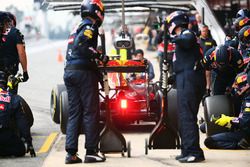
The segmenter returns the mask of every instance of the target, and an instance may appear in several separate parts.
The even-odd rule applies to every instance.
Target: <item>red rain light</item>
[[[121,109],[126,109],[127,107],[127,100],[125,99],[121,99],[120,103],[121,107]]]

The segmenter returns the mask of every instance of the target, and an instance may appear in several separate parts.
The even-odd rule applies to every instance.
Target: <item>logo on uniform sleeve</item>
[[[9,96],[3,97],[5,96],[0,95],[0,100],[1,102],[5,102],[10,103],[11,97]]]
[[[0,104],[0,110],[3,110],[1,111],[5,110],[5,105],[4,104]]]
[[[68,40],[68,44],[72,44],[74,41],[74,36],[70,36]]]
[[[93,32],[90,30],[88,29],[84,31],[84,35],[90,39],[92,39],[93,35]]]

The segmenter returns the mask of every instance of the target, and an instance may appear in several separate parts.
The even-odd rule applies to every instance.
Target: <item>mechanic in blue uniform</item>
[[[238,37],[238,33],[240,30],[242,28],[247,25],[249,25],[249,23],[248,19],[250,19],[250,11],[247,9],[241,9],[237,12],[235,21],[233,23],[234,28],[235,32],[233,34],[227,35],[225,41],[225,45],[233,47],[236,49],[238,49],[239,42]]]
[[[21,99],[19,95],[14,95],[8,91],[7,90],[7,76],[5,72],[1,71],[0,72],[0,156],[24,156],[26,152],[30,152],[30,156],[34,157],[36,156],[32,143],[32,139],[27,119],[25,115],[22,111],[21,103]],[[13,125],[17,125],[14,128]]]
[[[239,32],[238,36],[241,48],[245,48],[241,50],[240,51],[243,58],[245,67],[247,66],[247,65],[250,61],[250,25],[248,26],[246,26],[242,28]]]
[[[167,16],[167,22],[169,31],[172,35],[176,35],[172,42],[174,42],[176,46],[176,50],[173,59],[173,69],[176,74],[177,96],[177,106],[179,118],[179,126],[181,141],[181,155],[176,156],[176,160],[182,163],[187,163],[204,161],[205,159],[203,151],[200,147],[199,140],[199,132],[197,122],[197,116],[199,108],[200,103],[205,90],[205,75],[204,71],[201,67],[200,62],[202,55],[195,33],[187,29],[189,21],[188,15],[182,11],[176,11]]]
[[[205,54],[207,50],[208,50],[213,47],[217,46],[217,43],[216,42],[212,37],[210,33],[210,31],[207,25],[202,25],[201,27],[199,39],[199,42],[203,52],[203,54]]]
[[[203,102],[207,96],[210,96],[210,90],[212,95],[222,95],[226,94],[229,89],[232,85],[237,74],[243,71],[244,67],[244,64],[243,59],[241,55],[237,50],[232,47],[225,45],[222,45],[215,47],[208,50],[205,55],[202,61],[202,64],[207,71],[206,71],[206,79],[207,83],[206,88],[206,93],[203,98]],[[234,97],[233,103],[234,102],[235,113],[237,116],[240,112],[241,103],[241,99],[238,97]],[[200,129],[204,134],[206,131],[206,127],[205,122],[200,125]],[[209,73],[211,73],[211,75],[207,75]]]
[[[84,163],[99,162],[104,162],[106,158],[97,154],[97,148],[99,140],[99,94],[98,89],[99,73],[96,62],[96,58],[105,64],[108,60],[108,56],[103,56],[96,51],[98,36],[98,29],[102,24],[104,17],[104,7],[101,0],[84,0],[81,5],[81,16],[82,20],[78,26],[74,30],[71,34],[68,40],[68,45],[66,59],[66,64],[64,74],[64,81],[67,89],[69,106],[68,121],[66,132],[66,144],[65,148],[67,153],[65,161],[66,164],[79,163],[83,161],[77,156],[78,148],[78,144],[79,130],[82,125],[85,133],[85,143],[86,153]]]
[[[1,48],[0,49],[0,70],[5,71],[8,75],[12,75],[11,74],[15,76],[17,74],[18,70],[19,63],[21,64],[23,71],[23,82],[26,82],[29,78],[29,77],[27,69],[27,58],[25,48],[25,44],[24,37],[20,30],[15,27],[16,25],[16,19],[14,15],[8,12],[6,12],[6,13],[11,20],[10,23],[11,26],[9,30],[8,30],[4,33],[2,38],[3,44]]]
[[[225,45],[221,45],[214,48],[209,49],[206,53],[202,61],[202,63],[206,70],[208,70],[212,71],[213,75],[212,74],[212,79],[207,79],[207,81],[211,81],[212,83],[207,82],[208,87],[212,86],[212,91],[213,95],[221,95],[225,94],[227,88],[231,87],[237,74],[243,71],[244,68],[243,59],[241,55],[237,50],[232,47],[230,47]]]
[[[208,148],[213,149],[247,149],[249,145],[248,146],[244,145],[243,145],[241,140],[246,138],[250,136],[250,88],[249,84],[247,80],[249,80],[250,82],[250,72],[246,73],[247,72],[243,72],[239,74],[238,74],[233,85],[233,95],[238,96],[242,96],[243,98],[240,115],[237,117],[230,117],[223,114],[222,114],[220,118],[218,119],[213,120],[215,124],[231,129],[231,131],[222,133],[215,134],[206,138],[204,142],[204,143]]]

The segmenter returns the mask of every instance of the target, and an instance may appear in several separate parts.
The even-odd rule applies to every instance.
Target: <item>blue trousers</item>
[[[69,106],[68,121],[66,132],[66,151],[74,155],[78,150],[78,145],[79,129],[82,125],[85,133],[85,148],[88,150],[96,150],[98,145],[99,137],[99,99],[98,82],[98,78],[96,72],[92,71],[74,70],[65,70],[64,77],[64,81],[67,89]]]
[[[188,155],[192,155],[198,157],[204,157],[203,151],[201,150],[199,142],[199,131],[197,123],[197,116],[199,108],[199,105],[204,94],[205,90],[205,75],[202,71],[198,71],[188,70],[179,73],[178,72],[176,76],[177,88],[177,102],[178,106],[179,126],[179,130],[181,138],[181,147],[182,155],[186,156]]]
[[[240,147],[238,145],[239,141],[246,136],[245,135],[242,131],[238,131],[236,132],[228,132],[216,134],[209,137],[205,139],[204,144],[205,144],[207,148],[214,149],[240,149]]]

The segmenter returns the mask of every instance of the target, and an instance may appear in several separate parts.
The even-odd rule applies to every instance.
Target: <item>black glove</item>
[[[27,146],[26,153],[30,153],[31,157],[36,157],[36,154],[32,144],[32,142],[27,142]]]
[[[109,59],[110,58],[106,55],[102,56],[101,55],[101,60],[104,65],[106,65],[108,63]]]
[[[29,78],[28,72],[26,71],[27,72],[23,72],[23,82],[26,82]]]
[[[205,93],[202,98],[202,104],[204,107],[204,104],[206,97],[210,96],[211,90],[210,89],[206,89]]]

